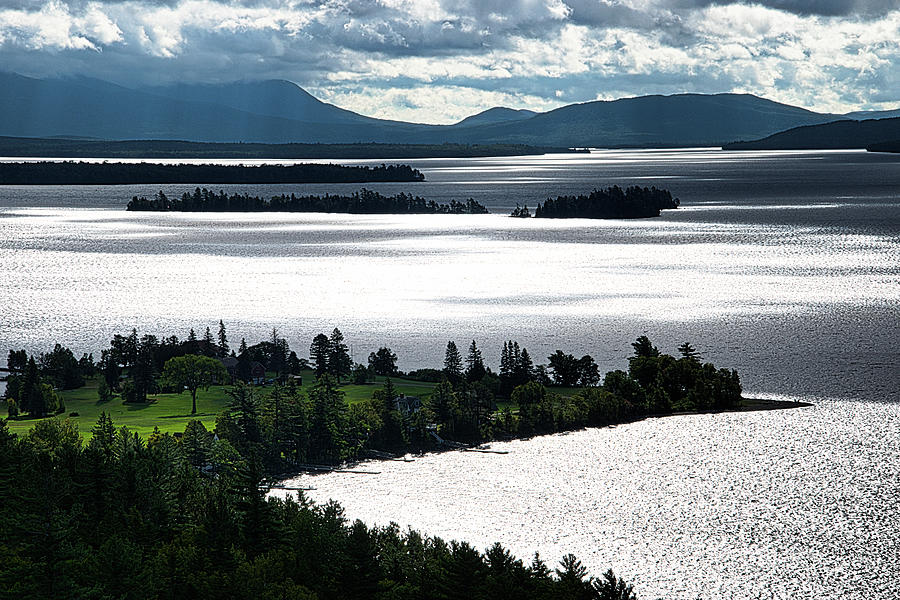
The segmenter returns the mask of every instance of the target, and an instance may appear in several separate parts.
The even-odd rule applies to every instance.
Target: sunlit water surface
[[[428,177],[424,184],[370,184],[384,194],[407,190],[437,201],[474,197],[496,213],[484,216],[361,216],[310,214],[128,214],[122,209],[132,195],[181,194],[194,186],[0,186],[0,355],[15,346],[43,352],[57,341],[95,356],[114,334],[132,329],[163,336],[226,322],[232,342],[261,340],[276,326],[302,357],[315,333],[341,327],[358,362],[383,344],[397,352],[402,370],[440,364],[447,340],[476,340],[495,369],[503,339],[516,339],[540,362],[556,349],[594,356],[604,371],[623,367],[633,339],[644,333],[668,352],[687,339],[711,361],[739,369],[748,395],[789,395],[816,402],[816,408],[774,413],[685,417],[513,443],[510,456],[455,454],[382,465],[379,477],[332,476],[316,481],[318,499],[334,496],[367,522],[393,520],[434,533],[480,542],[506,541],[522,556],[537,550],[552,560],[571,549],[596,571],[611,566],[636,581],[642,594],[692,598],[841,598],[861,592],[868,598],[896,598],[898,441],[900,269],[900,157],[852,152],[733,153],[698,149],[683,151],[611,151],[586,155],[409,161]],[[608,184],[665,186],[682,199],[682,209],[641,221],[521,220],[504,217],[511,207]],[[230,193],[347,193],[359,185],[220,186]]]
[[[815,407],[766,412],[668,417],[619,426],[491,445],[509,455],[456,452],[414,458],[414,462],[372,462],[362,468],[379,474],[335,474],[299,477],[290,484],[316,488],[306,494],[317,501],[340,500],[348,517],[383,526],[391,521],[449,539],[464,539],[483,549],[498,541],[527,561],[536,550],[553,567],[565,553],[574,552],[595,575],[611,568],[634,584],[640,598],[717,599],[776,598],[834,600],[851,598],[890,599],[900,597],[900,514],[897,507],[900,500],[900,405],[816,399]]]

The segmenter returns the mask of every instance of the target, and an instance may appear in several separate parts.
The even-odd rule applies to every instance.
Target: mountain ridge
[[[496,106],[449,125],[435,125],[376,119],[319,100],[292,82],[281,80],[219,84],[183,84],[132,89],[109,82],[85,78],[40,80],[0,71],[0,135],[15,137],[82,137],[109,140],[186,140],[200,142],[282,144],[286,143],[481,144],[516,144],[563,147],[633,147],[720,146],[736,140],[758,139],[798,126],[815,125],[850,117],[812,111],[745,94],[688,94],[654,95],[570,104],[542,113]]]

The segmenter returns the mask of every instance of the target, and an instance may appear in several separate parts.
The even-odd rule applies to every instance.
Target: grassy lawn
[[[151,396],[148,403],[136,404],[124,404],[119,396],[106,403],[99,402],[97,389],[99,379],[88,380],[84,387],[61,392],[66,404],[66,412],[51,418],[62,419],[69,418],[83,435],[89,435],[101,412],[109,413],[117,427],[125,426],[143,436],[148,436],[156,426],[163,432],[182,432],[190,419],[200,419],[208,429],[214,428],[216,418],[228,405],[227,386],[212,386],[207,390],[198,390],[197,401],[198,413],[191,416],[191,398],[188,392],[180,394],[160,394]],[[377,382],[363,385],[345,384],[340,389],[345,392],[347,402],[352,404],[372,397],[372,393],[383,386],[383,378],[379,377]],[[435,384],[395,378],[393,384],[398,392],[412,396],[429,396]],[[8,421],[10,430],[23,435],[36,423],[36,419],[25,418]],[[303,373],[303,389],[308,390],[314,382],[314,375],[309,371]],[[268,394],[271,386],[256,387],[257,394]],[[78,412],[78,417],[69,417],[71,412]]]

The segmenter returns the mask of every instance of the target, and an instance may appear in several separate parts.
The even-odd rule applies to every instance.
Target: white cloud
[[[127,83],[158,83],[181,79],[217,82],[239,79],[286,78],[350,108],[385,117],[447,123],[494,104],[546,109],[566,102],[652,93],[744,91],[825,111],[894,107],[900,99],[900,0],[803,3],[795,0],[495,0],[29,0],[0,0],[0,62],[4,68],[38,76],[72,72]]]

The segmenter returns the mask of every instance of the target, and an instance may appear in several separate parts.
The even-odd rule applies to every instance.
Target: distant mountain
[[[713,95],[683,94],[670,96],[651,96],[569,105],[525,120],[484,126],[473,132],[479,142],[488,142],[503,139],[520,143],[532,143],[541,139],[543,144],[556,145],[607,147],[636,147],[702,145],[721,145],[724,141],[760,137],[802,124],[821,123],[836,119],[834,115],[825,115],[759,98],[751,95],[721,94]]]
[[[311,123],[376,124],[389,122],[367,117],[318,100],[313,96],[294,83],[282,80],[270,80],[258,82],[241,82],[214,85],[196,84],[180,84],[162,87],[146,87],[138,90],[157,96],[162,96],[173,100],[206,103],[210,102],[254,114]]]
[[[79,137],[112,140],[183,140],[205,142],[310,143],[461,144],[519,144],[567,147],[666,147],[696,145],[717,146],[735,140],[761,138],[792,127],[822,123],[845,117],[822,114],[748,95],[739,94],[651,96],[576,104],[543,113],[495,107],[449,126],[430,125],[373,119],[318,100],[294,84],[286,81],[247,82],[218,85],[186,85],[133,89],[91,79],[57,79],[41,80],[0,72],[0,135],[18,137]]]
[[[737,142],[724,145],[723,149],[736,150],[802,149],[863,149],[880,143],[900,140],[900,118],[890,118],[859,121],[839,121],[818,125],[793,128],[755,141]]]
[[[521,120],[531,118],[539,113],[524,109],[512,109],[504,107],[494,107],[468,117],[454,124],[453,127],[468,127],[480,125]]]
[[[859,120],[878,119],[900,117],[900,109],[893,109],[895,110],[872,111],[857,111],[844,114],[843,116],[850,119]]]

